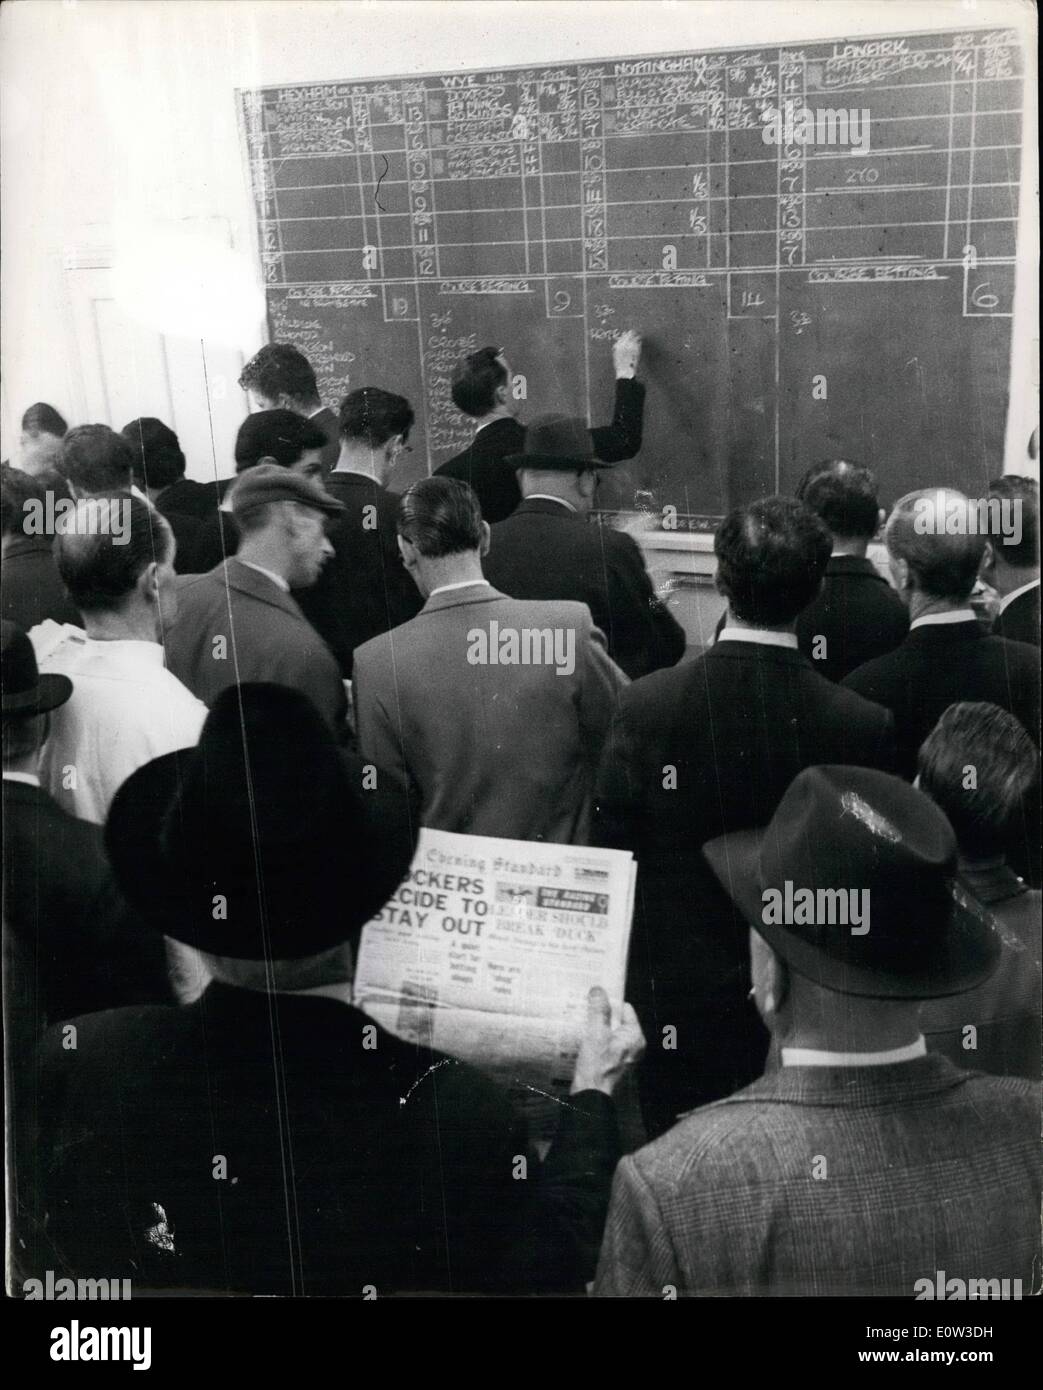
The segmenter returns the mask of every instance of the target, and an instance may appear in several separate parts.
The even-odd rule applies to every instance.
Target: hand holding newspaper
[[[363,932],[355,981],[355,1004],[397,1037],[427,1046],[474,1065],[514,1091],[550,1099],[567,1095],[587,1010],[587,991],[596,984],[605,989],[617,1016],[622,1004],[634,893],[635,863],[629,852],[471,836],[423,828],[407,880]]]

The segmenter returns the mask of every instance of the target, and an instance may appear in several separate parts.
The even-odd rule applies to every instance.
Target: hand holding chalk
[[[642,343],[641,334],[635,330],[628,329],[617,338],[613,345],[613,359],[617,378],[634,376],[639,365]]]

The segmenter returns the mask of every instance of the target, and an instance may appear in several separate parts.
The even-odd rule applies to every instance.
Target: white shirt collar
[[[538,494],[530,493],[525,496],[524,501],[535,500],[548,500],[555,502],[573,512],[577,511],[576,507],[565,499],[553,495],[545,494]]]
[[[912,1043],[885,1051],[847,1053],[807,1048],[782,1047],[781,1052],[781,1062],[784,1067],[789,1066],[854,1068],[890,1065],[909,1061],[927,1054],[925,1038],[922,1034]]]
[[[1039,586],[1041,581],[1038,578],[1023,585],[1012,591],[1001,599],[998,612],[1002,613],[1015,599]]]
[[[259,573],[269,579],[281,590],[286,593],[290,593],[290,586],[284,577],[268,569],[249,561],[245,560],[237,554],[236,558],[239,563]]]
[[[458,590],[469,587],[480,586],[491,587],[486,579],[456,582],[439,586],[429,592],[428,598],[440,593]]]
[[[88,654],[106,657],[116,657],[129,658],[144,664],[162,666],[164,662],[164,651],[159,642],[145,639],[102,639],[86,636],[80,639]]]
[[[719,635],[717,642],[727,640],[765,645],[798,650],[798,641],[795,633],[774,632],[761,629],[749,629],[726,626]]]
[[[933,613],[920,616],[911,623],[910,631],[924,625],[945,625],[977,620],[976,615],[972,609],[968,607],[949,612]]]
[[[501,415],[497,415],[476,425],[475,430],[476,434],[482,430],[504,419],[513,419],[513,416]]]
[[[5,769],[2,774],[3,780],[13,782],[21,783],[39,788],[41,785],[39,777],[33,773],[10,771]]]

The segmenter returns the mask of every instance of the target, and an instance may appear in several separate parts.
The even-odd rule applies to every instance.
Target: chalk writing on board
[[[800,354],[820,350],[844,321],[866,336],[874,364],[886,361],[888,313],[901,318],[903,331],[933,333],[939,350],[959,355],[935,373],[940,383],[974,380],[969,363],[1006,361],[1013,301],[1025,57],[1014,31],[993,28],[521,67],[517,69],[305,84],[241,93],[244,154],[256,211],[259,255],[273,333],[298,343],[317,363],[323,393],[334,403],[345,380],[384,380],[414,401],[418,460],[430,467],[467,445],[474,427],[450,402],[453,359],[475,343],[521,341],[528,356],[523,368],[551,405],[602,415],[612,337],[634,322],[647,330],[650,402],[642,460],[669,473],[672,458],[704,457],[722,500],[729,471],[743,474],[732,490],[777,486],[818,421],[867,455],[880,450],[897,472],[906,456],[904,441],[885,450],[865,402],[851,403],[850,425],[831,379],[829,412],[802,416],[786,372],[810,376]],[[764,114],[787,100],[815,115],[840,105],[867,110],[872,139],[865,149],[796,142],[764,144]],[[939,442],[970,459],[968,438],[995,440],[1001,406],[990,417]],[[910,429],[938,429],[946,411],[906,402]],[[709,391],[718,413],[730,402],[731,434],[710,419],[698,391]],[[726,390],[714,364],[724,359],[743,382]]]

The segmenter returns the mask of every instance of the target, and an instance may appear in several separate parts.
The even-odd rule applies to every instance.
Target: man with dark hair
[[[705,845],[707,861],[747,924],[756,1005],[777,1045],[781,1065],[737,1094],[684,1117],[670,1133],[622,1160],[617,1169],[595,1292],[616,1297],[679,1295],[814,1297],[956,1297],[987,1284],[1006,1297],[1027,1297],[1038,1285],[1040,1246],[1039,1088],[1024,1080],[957,1070],[945,1057],[928,1055],[918,1016],[919,1001],[974,990],[997,967],[997,942],[986,924],[953,904],[949,881],[956,862],[956,844],[946,818],[926,796],[894,777],[861,768],[812,766],[795,777],[767,828],[730,833]]]
[[[245,366],[239,378],[239,385],[247,394],[253,409],[259,411],[286,409],[309,420],[322,431],[326,441],[322,454],[322,472],[327,475],[336,463],[339,453],[339,434],[338,421],[333,411],[322,405],[314,371],[306,356],[291,344],[270,343],[261,348]]]
[[[154,761],[122,789],[106,827],[107,848],[123,891],[148,921],[200,953],[214,982],[187,1008],[119,1010],[76,1020],[78,1048],[69,1051],[57,1029],[45,1042],[40,1165],[49,1229],[64,1271],[133,1278],[135,1288],[301,1296],[413,1293],[578,1293],[592,1277],[619,1143],[611,1094],[643,1043],[631,1009],[613,1028],[604,991],[593,990],[569,1099],[547,1158],[540,1164],[505,1091],[466,1065],[391,1035],[352,1005],[352,984],[359,934],[406,876],[416,844],[416,824],[394,780],[337,749],[330,731],[299,692],[268,685],[245,685],[226,691],[214,705],[196,751]],[[233,1181],[214,1181],[216,1154],[227,1155]],[[217,892],[228,911],[214,912]]]
[[[131,449],[133,457],[133,486],[164,515],[173,530],[177,544],[176,567],[178,573],[194,573],[210,568],[217,560],[211,559],[205,539],[205,509],[200,516],[186,509],[185,498],[200,492],[200,509],[208,502],[213,512],[219,504],[218,489],[213,485],[185,481],[185,459],[176,434],[158,418],[142,417],[128,423],[120,433]]]
[[[239,429],[235,445],[235,459],[237,475],[262,463],[278,465],[308,478],[319,479],[323,473],[322,453],[327,441],[324,432],[310,419],[287,409],[273,409],[256,412],[246,417]]]
[[[1017,475],[1005,475],[989,484],[989,498],[1011,509],[1016,524],[1009,535],[993,535],[987,545],[981,575],[1000,595],[999,610],[992,629],[993,635],[1040,646],[1041,634],[1039,525],[1039,490],[1037,480]]]
[[[399,544],[406,567],[426,602],[418,617],[356,649],[354,689],[359,745],[366,758],[395,772],[419,792],[422,824],[461,833],[566,843],[587,843],[594,774],[615,704],[625,679],[607,655],[603,636],[592,624],[588,610],[578,603],[515,601],[496,591],[482,576],[482,556],[488,552],[489,532],[472,489],[452,478],[428,478],[413,485],[401,499],[398,521]]]
[[[718,587],[728,601],[728,620],[718,642],[696,661],[640,679],[624,693],[605,755],[597,797],[597,842],[633,851],[639,864],[628,990],[651,1042],[639,1077],[648,1134],[662,1133],[681,1111],[728,1094],[761,1073],[767,1038],[748,1002],[748,957],[734,911],[701,858],[701,846],[716,835],[766,824],[798,771],[819,762],[888,769],[893,759],[893,722],[888,713],[827,680],[799,653],[794,627],[798,614],[817,594],[831,551],[830,533],[812,511],[792,499],[766,498],[734,511],[723,520],[715,536]]]
[[[551,415],[538,418],[525,434],[524,452],[506,461],[517,469],[525,500],[512,515],[493,528],[486,572],[491,582],[504,593],[519,599],[570,600],[588,604],[594,623],[606,636],[610,655],[631,680],[677,662],[685,651],[684,631],[654,591],[637,544],[630,535],[587,521],[596,497],[600,471],[611,466],[593,454],[590,432],[581,420]]]
[[[0,467],[0,512],[2,519],[0,590],[3,618],[13,622],[26,631],[47,619],[80,626],[80,616],[65,591],[55,563],[51,536],[29,524],[26,503],[35,503],[45,512],[47,490],[62,496],[68,496],[65,480],[58,475],[33,475],[6,464]]]
[[[103,424],[91,424],[76,427],[68,432],[63,440],[59,470],[67,479],[77,497],[107,495],[119,491],[129,492],[133,484],[134,455],[130,445],[124,437]]]
[[[68,430],[67,422],[53,406],[44,402],[38,402],[27,408],[21,420],[21,429],[24,436],[35,438],[44,433],[61,440]]]
[[[61,455],[60,443],[68,428],[66,422],[56,409],[48,404],[41,402],[31,406],[24,412],[21,423],[21,432],[17,454],[17,466],[24,471],[34,475],[55,467]]]
[[[160,618],[168,622],[177,605],[174,570],[175,541],[167,522],[150,504],[130,495],[78,501],[74,525],[60,532],[54,544],[58,570],[71,599],[83,617],[85,632],[45,622],[30,632],[41,671],[69,676],[74,686],[72,698],[52,715],[51,732],[41,757],[41,780],[57,802],[73,815],[102,824],[114,793],[129,774],[156,755],[195,744],[206,710],[164,666]]]
[[[850,689],[888,708],[894,715],[901,773],[911,779],[915,772],[917,749],[948,706],[959,701],[987,701],[1011,712],[1036,740],[1039,736],[1039,653],[1025,644],[984,634],[968,602],[987,547],[976,508],[962,493],[942,488],[909,493],[897,502],[888,521],[885,534],[893,583],[911,615],[910,634],[896,649],[857,668],[843,681]]]
[[[462,412],[475,420],[476,435],[471,445],[435,470],[435,475],[453,477],[468,483],[478,496],[484,518],[492,525],[511,515],[520,503],[522,495],[511,458],[524,452],[525,428],[517,419],[519,404],[512,392],[512,373],[502,348],[486,347],[463,359],[452,378],[452,400]],[[590,429],[590,444],[582,452],[592,453],[603,462],[614,463],[635,457],[641,446],[645,387],[635,379],[641,351],[641,335],[630,329],[615,339],[612,352],[616,375],[615,410],[611,424]]]
[[[1038,775],[1039,757],[1027,733],[1012,715],[988,703],[962,703],[949,706],[919,750],[917,784],[943,810],[956,835],[959,859],[955,891],[961,901],[988,922],[1000,944],[1000,964],[991,978],[969,994],[926,1002],[920,1015],[930,1049],[944,1053],[957,1065],[998,1074],[1041,1079],[1041,961],[1040,918],[1043,895],[1028,888],[1004,860],[1013,821],[1023,815],[1026,798]]]
[[[340,504],[315,481],[271,462],[251,466],[234,484],[229,497],[240,539],[237,553],[206,574],[186,577],[179,583],[177,612],[165,625],[164,637],[170,669],[209,707],[225,689],[242,681],[265,681],[289,686],[306,694],[335,733],[344,733],[346,694],[333,653],[305,619],[290,591],[312,585],[333,550],[325,534],[326,520],[340,513]]]
[[[340,456],[325,485],[344,509],[328,531],[334,554],[314,585],[296,595],[303,612],[335,654],[345,679],[352,679],[354,652],[362,643],[409,620],[419,612],[422,600],[403,567],[396,542],[397,497],[385,485],[398,457],[409,448],[407,441],[415,417],[411,406],[404,397],[370,386],[350,393],[342,403],[340,413]]]
[[[832,551],[820,593],[797,618],[796,629],[799,649],[813,661],[818,672],[837,682],[866,661],[894,649],[906,636],[910,619],[902,602],[867,557],[868,546],[886,517],[878,502],[876,479],[869,469],[848,461],[830,460],[810,467],[795,494],[824,522],[832,537]]]

